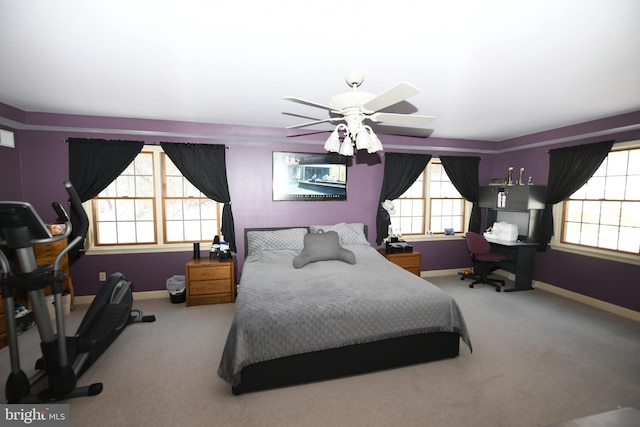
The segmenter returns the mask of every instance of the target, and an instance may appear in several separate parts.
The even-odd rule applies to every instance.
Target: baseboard
[[[629,309],[590,297],[546,283],[538,281],[533,281],[532,286],[537,289],[543,290],[605,311],[639,322],[640,322],[640,312]],[[455,275],[469,267],[463,267],[465,268],[427,271],[421,271],[421,277],[425,278],[450,275]],[[491,273],[493,274],[505,277],[509,280],[515,280],[515,275],[504,270],[499,269]]]
[[[460,268],[458,269],[453,269],[435,270],[421,271],[420,277],[426,278],[427,277],[433,277],[444,276],[455,275],[468,268]]]
[[[567,298],[577,301],[632,320],[640,322],[640,312],[625,308],[574,292],[553,285],[535,280],[534,287]],[[426,278],[433,277],[455,275],[467,268],[460,268],[458,269],[450,269],[421,271],[420,277]],[[134,300],[154,299],[167,298],[168,296],[167,291],[146,291],[144,292],[134,292]],[[78,296],[74,298],[74,304],[90,304],[93,300],[95,296]],[[510,273],[500,270],[493,273],[507,277]]]
[[[153,291],[135,292],[133,293],[134,301],[139,300],[169,298],[168,291],[159,291]],[[90,304],[93,300],[95,296],[93,295],[86,296],[78,296],[74,297],[74,304]]]
[[[536,281],[535,289],[539,289],[559,295],[585,304],[632,320],[640,322],[640,312],[629,309],[590,297],[549,284],[540,281]]]

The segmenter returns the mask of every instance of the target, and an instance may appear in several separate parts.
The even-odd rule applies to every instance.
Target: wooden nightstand
[[[416,275],[420,276],[421,268],[421,255],[419,252],[415,251],[408,253],[401,253],[387,254],[384,249],[379,249],[379,252],[387,259],[397,265],[407,270]]]
[[[235,257],[229,260],[223,261],[217,259],[202,258],[190,260],[185,266],[186,280],[186,306],[209,304],[232,303],[235,301]]]

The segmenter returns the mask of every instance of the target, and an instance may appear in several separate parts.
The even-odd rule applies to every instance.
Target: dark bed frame
[[[445,332],[413,335],[307,353],[257,363],[244,367],[241,373],[242,380],[239,385],[232,387],[233,394],[237,395],[243,393],[270,389],[319,381],[360,374],[415,364],[457,357],[459,353],[460,334]],[[255,228],[245,229],[245,259],[247,254],[247,231],[255,231],[276,230],[300,227],[273,227],[271,228]],[[365,235],[367,230],[365,224]]]

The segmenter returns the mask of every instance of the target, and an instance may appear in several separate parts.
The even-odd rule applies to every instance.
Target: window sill
[[[431,236],[406,236],[402,239],[407,242],[421,242],[442,241],[455,239],[459,239],[464,236],[463,232],[458,234],[451,235],[449,236],[440,234]]]
[[[613,253],[606,251],[590,248],[581,247],[572,245],[552,242],[549,246],[554,250],[562,251],[579,255],[593,257],[613,261],[636,265],[640,265],[640,256],[629,254],[625,254]]]
[[[176,244],[174,245],[146,245],[107,247],[92,247],[86,250],[85,254],[90,256],[95,255],[133,254],[144,253],[180,252],[193,251],[193,244]],[[207,249],[202,247],[201,246],[201,250]]]

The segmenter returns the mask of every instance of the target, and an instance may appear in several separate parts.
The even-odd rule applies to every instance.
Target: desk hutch
[[[541,216],[545,206],[546,186],[538,185],[516,185],[512,186],[488,186],[480,188],[479,206],[486,209],[485,230],[497,220],[518,225],[518,242],[490,241],[493,249],[508,256],[509,260],[501,263],[501,267],[516,275],[515,288],[504,291],[528,290],[532,289],[533,262],[538,240]]]

